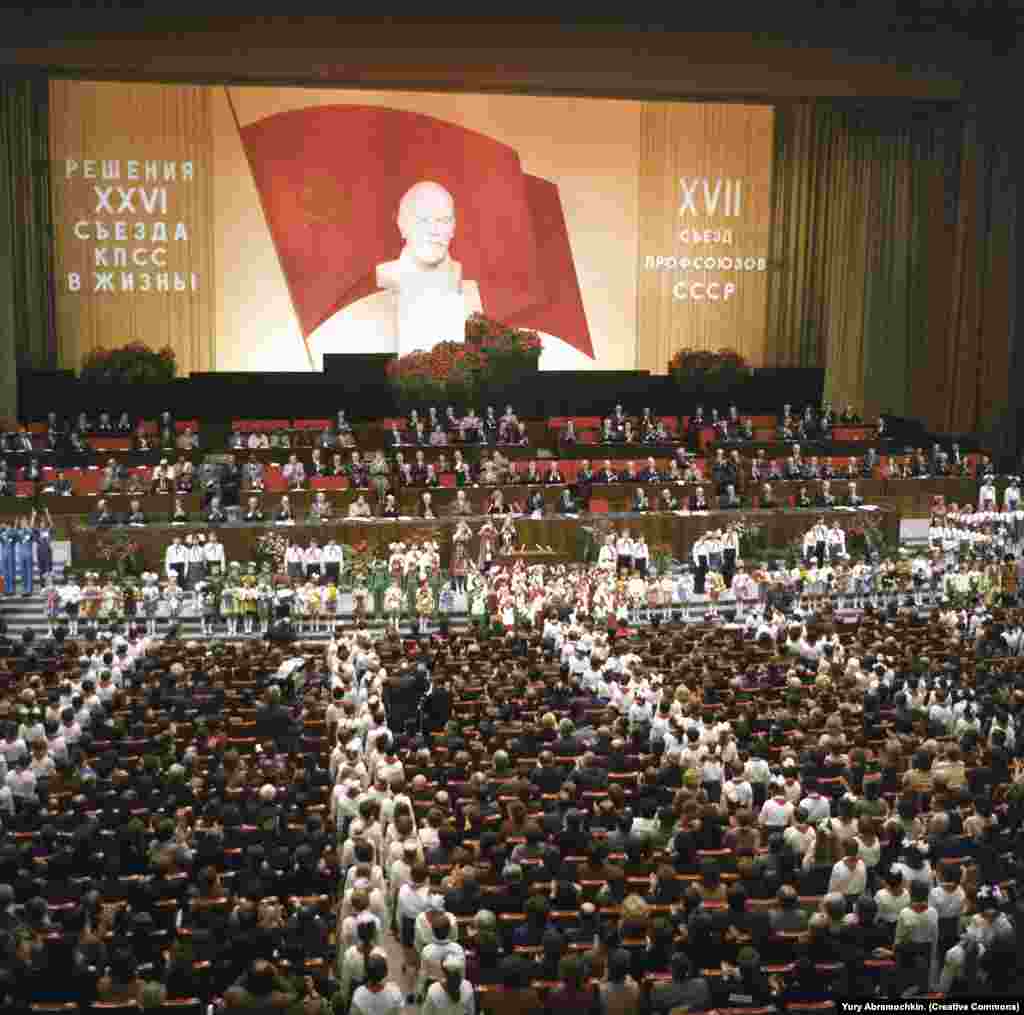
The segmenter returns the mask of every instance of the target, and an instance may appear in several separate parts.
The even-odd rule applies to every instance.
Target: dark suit
[[[701,510],[710,510],[710,507],[706,499],[699,501],[695,495],[688,498],[688,508],[690,511]]]
[[[424,726],[429,731],[435,731],[443,729],[451,717],[452,699],[451,692],[446,688],[436,686],[424,700]]]
[[[565,771],[557,766],[538,766],[529,773],[529,780],[538,787],[542,793],[550,794],[558,792],[565,780]]]
[[[255,728],[257,736],[262,739],[271,739],[279,749],[288,750],[294,750],[297,743],[297,730],[294,722],[287,708],[279,705],[266,705],[257,709],[255,720]]]
[[[573,775],[573,781],[584,791],[599,791],[608,787],[608,770],[597,766],[577,769]]]

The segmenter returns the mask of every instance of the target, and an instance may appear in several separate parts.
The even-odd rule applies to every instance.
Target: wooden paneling
[[[648,267],[649,256],[767,258],[770,220],[770,188],[774,117],[772,107],[725,104],[665,103],[645,103],[642,109],[639,183],[638,318],[637,367],[663,374],[674,351],[686,347],[715,350],[725,347],[738,350],[753,366],[768,365],[766,334],[767,271],[669,270]],[[721,285],[735,284],[735,292],[726,299],[695,301],[677,298],[674,288],[681,282]],[[732,243],[683,243],[681,230],[732,230]],[[742,180],[741,198],[737,206],[732,181]],[[683,179],[693,194],[692,207],[686,207]]]
[[[215,369],[214,328],[215,290],[212,191],[212,139],[209,90],[201,86],[51,81],[51,142],[58,349],[60,367],[75,368],[92,349],[122,345],[134,339],[156,349],[169,345],[176,352],[180,374]],[[86,179],[82,170],[69,178],[65,160],[97,159],[97,179]],[[115,222],[127,222],[127,236],[123,241],[95,239],[98,221],[113,231]],[[165,267],[133,263],[134,252],[143,249],[146,261],[156,248],[166,249]],[[145,209],[137,192],[127,195],[130,211],[117,188],[145,188],[153,211]],[[102,179],[101,160],[118,160],[120,179]],[[96,291],[96,272],[113,272],[114,291]],[[143,163],[143,180],[127,179],[129,159]],[[159,160],[159,180],[145,180],[144,162]],[[166,223],[168,242],[153,240],[152,228],[158,222]],[[100,206],[96,188],[114,188],[108,199],[109,210]],[[70,291],[67,273],[77,273],[83,283],[80,292]],[[166,188],[166,212],[152,195],[153,188]],[[132,236],[135,223],[145,223],[147,238],[139,241]],[[175,181],[164,180],[164,162],[176,164]],[[121,273],[133,274],[134,291],[123,291]],[[173,282],[175,271],[188,280],[185,291],[176,291]],[[182,181],[181,164],[192,162],[194,178]],[[114,248],[125,250],[126,266],[114,265]],[[97,263],[96,248],[106,248],[107,267]],[[188,239],[174,239],[177,223],[183,223]],[[160,273],[169,273],[168,291],[161,291]],[[85,240],[76,237],[76,223],[87,223],[78,229],[91,237]],[[143,275],[149,276],[150,291],[143,291]]]

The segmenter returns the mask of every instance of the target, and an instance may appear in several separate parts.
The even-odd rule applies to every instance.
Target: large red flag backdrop
[[[402,243],[395,220],[400,198],[416,181],[435,180],[454,196],[457,222],[452,254],[462,262],[464,278],[478,281],[485,312],[491,317],[553,334],[592,358],[593,352],[557,185],[524,173],[515,150],[480,133],[423,114],[357,105],[325,105],[276,114],[241,128],[241,136],[304,338],[341,308],[375,291],[375,265],[396,258]]]

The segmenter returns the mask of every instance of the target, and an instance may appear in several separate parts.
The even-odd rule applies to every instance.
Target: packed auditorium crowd
[[[1019,880],[1022,874],[1024,652],[1017,572],[1023,535],[1018,480],[995,486],[992,463],[938,446],[886,464],[898,476],[970,475],[978,484],[977,506],[934,501],[928,544],[899,563],[850,557],[841,525],[809,515],[799,563],[744,566],[741,522],[703,533],[681,568],[654,568],[643,533],[613,522],[590,565],[499,563],[518,544],[514,514],[544,512],[544,501],[506,503],[499,485],[558,486],[561,513],[585,511],[589,483],[666,483],[655,505],[633,498],[634,512],[772,504],[774,483],[800,481],[793,504],[810,508],[861,507],[858,482],[884,477],[872,425],[865,453],[838,461],[802,453],[860,418],[830,408],[778,415],[777,439],[795,443],[784,462],[720,446],[751,440],[754,426],[734,408],[678,423],[617,408],[596,426],[596,440],[668,450],[643,462],[575,462],[572,478],[501,451],[531,439],[516,413],[428,411],[390,429],[385,451],[362,451],[343,411],[325,428],[234,429],[222,451],[252,453],[244,463],[191,462],[200,429],[165,412],[153,425],[115,414],[57,422],[2,454],[79,454],[101,435],[126,439],[131,451],[177,450],[143,477],[113,452],[98,483],[101,495],[164,493],[176,503],[168,523],[191,521],[183,498],[201,492],[206,533],[169,534],[162,569],[126,586],[97,573],[54,575],[46,508],[0,531],[5,589],[32,588],[32,549],[45,586],[48,635],[0,636],[4,691],[0,703],[0,1004],[11,1013],[228,1009],[359,1015],[559,1012],[576,1005],[595,1015],[658,1015],[687,1010],[821,1011],[842,998],[1020,996]],[[232,521],[297,521],[286,492],[269,508],[263,451],[283,450],[286,491],[337,474],[359,490],[349,516],[397,516],[400,487],[457,485],[451,564],[443,575],[437,542],[391,545],[376,597],[365,574],[353,575],[351,615],[342,617],[340,582],[350,563],[335,539],[286,540],[279,575],[226,557],[216,526]],[[151,524],[137,499],[122,517],[99,497],[94,524]],[[224,641],[180,642],[176,620],[190,611]],[[294,633],[328,639],[277,645],[273,620],[290,616]],[[461,595],[472,625],[453,632],[446,618]],[[335,510],[320,490],[308,515],[322,522]],[[571,420],[559,426],[560,447],[582,441]],[[52,469],[35,491],[68,494]],[[378,611],[388,622],[372,635],[363,622]],[[700,435],[711,428],[716,445],[705,460]],[[694,486],[681,505],[670,485]]]
[[[239,1009],[378,1014],[417,1004],[423,1012],[555,1012],[577,1003],[596,1013],[777,1007],[789,1011],[830,999],[923,994],[1019,996],[1019,952],[1021,643],[1019,616],[999,612],[955,624],[871,612],[846,625],[827,612],[757,630],[593,623],[564,604],[499,633],[373,639],[362,627],[332,638],[327,648],[288,653],[261,643],[216,647],[152,640],[138,627],[115,629],[109,638],[2,639],[6,655],[2,871],[5,1011],[28,1011],[30,1005],[136,1001],[143,1009],[200,1010],[211,1000]]]

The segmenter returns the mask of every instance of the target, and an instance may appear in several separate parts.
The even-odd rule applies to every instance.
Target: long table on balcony
[[[121,518],[128,513],[132,499],[138,499],[142,510],[152,522],[168,522],[174,507],[174,495],[143,495],[136,498],[124,494],[90,495],[77,494],[69,496],[43,495],[35,502],[29,497],[0,497],[0,519],[10,519],[30,514],[34,503],[48,508],[60,534],[66,527],[66,518],[95,515],[100,497],[106,497],[110,511]],[[942,495],[948,503],[976,502],[978,485],[971,479],[953,478],[917,480],[857,480],[857,489],[866,502],[892,509],[901,517],[928,517],[936,495]],[[346,479],[313,481],[300,491],[271,490],[258,495],[266,514],[273,512],[286,492],[296,518],[306,518],[318,487],[322,487],[333,515],[347,515],[350,505],[362,491],[375,514],[380,510],[372,493],[348,488]],[[636,484],[618,482],[592,485],[590,503],[601,511],[629,511]],[[518,484],[500,486],[506,504],[518,501],[524,504],[531,491],[541,489],[547,510],[554,511],[561,487],[556,485],[532,486]],[[650,504],[655,505],[666,487],[682,505],[695,490],[695,484],[643,483]],[[418,514],[423,487],[397,487],[398,510],[410,515]],[[446,486],[430,489],[434,512],[440,516],[449,512],[457,496],[456,488]],[[779,482],[772,485],[776,501],[786,506],[803,485],[813,492],[819,487],[816,483]],[[471,507],[482,512],[493,487],[473,486],[464,488]],[[199,493],[181,496],[182,506],[191,519],[200,522],[201,500]],[[746,483],[746,506],[755,507],[759,490]],[[832,480],[832,492],[840,497],[846,493],[846,480]],[[705,493],[713,503],[711,484],[705,484]],[[243,489],[241,494],[243,506],[251,492]]]

